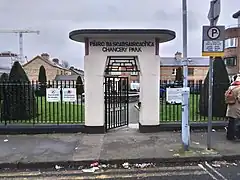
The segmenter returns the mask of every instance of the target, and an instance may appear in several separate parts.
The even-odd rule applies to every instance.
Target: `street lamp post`
[[[182,58],[183,64],[183,83],[182,100],[183,98],[182,105],[182,142],[184,150],[187,151],[189,150],[190,137],[189,118],[189,91],[187,87],[188,87],[188,78],[187,80],[188,74],[188,67],[187,48],[187,0],[182,0],[182,14],[183,42],[183,60]]]

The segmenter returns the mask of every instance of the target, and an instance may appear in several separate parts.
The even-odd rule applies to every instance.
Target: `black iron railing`
[[[190,88],[189,112],[189,118],[190,122],[207,122],[208,120],[208,90],[206,86],[204,89],[204,86],[203,81],[194,82],[189,80],[188,85]],[[167,102],[166,99],[166,89],[168,88],[181,87],[183,86],[180,84],[173,84],[169,83],[166,81],[161,81],[160,84],[160,122],[171,123],[176,122],[181,122],[182,108],[181,104],[172,104]],[[213,120],[216,121],[221,121],[225,120],[226,105],[224,101],[224,90],[219,86],[223,86],[221,85],[214,85],[216,88],[221,90],[214,92],[215,93],[220,93],[222,94],[215,99],[213,97]],[[223,85],[226,88],[229,85]]]
[[[83,84],[76,84],[76,81],[49,81],[45,83],[40,83],[36,81],[28,82],[11,81],[0,82],[0,96],[1,100],[0,115],[0,122],[2,126],[13,125],[56,125],[63,125],[80,124],[84,123],[84,101]],[[63,95],[63,91],[68,90],[64,88],[72,88],[74,89],[69,89],[68,96],[65,97],[70,97],[70,101],[66,99]],[[50,89],[48,88],[53,88],[51,94],[47,93]],[[74,100],[75,96],[77,98]],[[49,96],[49,99],[46,97]]]

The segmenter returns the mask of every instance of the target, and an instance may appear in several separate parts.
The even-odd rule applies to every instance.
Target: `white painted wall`
[[[85,56],[84,60],[85,80],[85,125],[88,126],[103,126],[104,124],[104,84],[103,86],[104,78],[104,74],[106,57],[104,56],[96,55],[92,54],[92,55]]]
[[[143,125],[159,125],[159,103],[160,73],[160,57],[158,56],[145,54],[145,55],[140,56],[140,65],[141,69],[140,82],[140,103],[141,101],[140,117],[139,122]]]
[[[85,125],[90,126],[103,126],[104,124],[104,73],[107,56],[117,56],[119,55],[124,56],[128,55],[135,56],[137,55],[139,59],[140,71],[140,99],[141,103],[140,116],[139,122],[143,125],[159,125],[159,93],[160,63],[160,57],[155,55],[155,45],[151,47],[142,47],[142,52],[103,52],[102,47],[96,46],[89,46],[89,55],[85,56],[84,62],[85,78]],[[94,39],[94,40],[99,41],[105,41],[107,40],[99,39]],[[147,40],[155,43],[154,39]],[[124,41],[124,40],[119,39],[114,41]],[[139,41],[145,41],[146,39],[136,40]],[[89,43],[93,40],[89,38]],[[134,39],[130,40],[125,41],[134,41]],[[109,39],[106,41],[113,41]]]

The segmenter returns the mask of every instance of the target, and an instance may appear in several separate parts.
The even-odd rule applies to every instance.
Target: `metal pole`
[[[24,56],[23,53],[23,33],[21,32],[19,32],[19,46],[20,60],[21,64],[25,63],[24,62],[23,57]]]
[[[190,92],[186,91],[186,87],[188,87],[188,78],[187,80],[188,72],[188,68],[187,49],[187,0],[182,0],[182,17],[183,35],[183,91],[182,95],[183,99],[182,106],[182,142],[184,150],[187,151],[189,150],[190,133],[189,124],[189,111],[188,113],[189,107],[189,93]]]
[[[210,57],[209,60],[209,85],[208,89],[209,93],[208,100],[208,126],[207,143],[207,149],[210,150],[211,148],[211,141],[212,125],[212,103],[213,81],[213,62],[214,58],[212,57]],[[210,5],[212,10],[211,15],[212,13],[212,19],[210,21],[210,26],[214,26],[214,1],[211,1],[211,5]]]

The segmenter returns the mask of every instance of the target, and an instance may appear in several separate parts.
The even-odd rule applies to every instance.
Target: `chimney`
[[[41,57],[47,60],[49,60],[50,57],[48,53],[43,53],[42,52]]]
[[[175,55],[175,59],[177,60],[181,60],[182,58],[182,53],[180,52],[176,52]]]
[[[52,61],[57,64],[59,64],[59,59],[55,58],[53,58]]]

